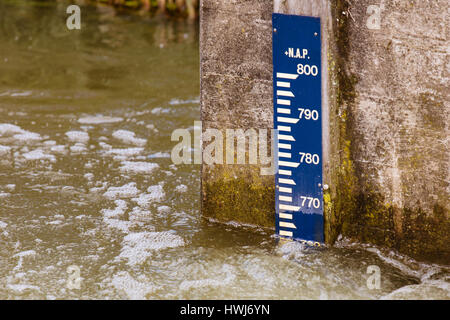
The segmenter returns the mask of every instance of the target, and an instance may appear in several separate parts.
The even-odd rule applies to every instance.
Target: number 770
[[[316,209],[320,207],[320,200],[317,198],[309,197],[305,196],[301,196],[301,206],[304,207],[311,208],[312,205]]]

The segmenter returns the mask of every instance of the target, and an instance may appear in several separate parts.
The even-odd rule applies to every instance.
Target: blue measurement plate
[[[321,71],[321,49],[320,18],[278,14],[273,14],[272,18],[273,26],[273,77],[274,99],[274,127],[278,131],[275,149],[275,158],[277,162],[276,183],[276,231],[279,236],[304,240],[319,244],[324,242],[323,225],[322,156]]]

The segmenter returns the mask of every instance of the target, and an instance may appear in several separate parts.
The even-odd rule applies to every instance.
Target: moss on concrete
[[[328,59],[330,82],[330,119],[331,145],[330,156],[331,168],[330,181],[331,189],[324,194],[325,238],[325,242],[332,244],[347,226],[348,217],[356,208],[355,192],[357,183],[352,156],[352,133],[351,129],[352,120],[351,107],[356,96],[355,88],[356,77],[347,71],[350,48],[349,29],[349,23],[348,15],[341,14],[348,11],[349,2],[337,0],[332,2],[333,40],[328,53]]]
[[[204,174],[208,175],[208,179],[202,179],[202,215],[213,218],[224,222],[233,221],[273,228],[275,224],[275,188],[273,176],[260,176],[259,166],[223,165],[205,168]]]
[[[398,63],[406,59],[396,57],[392,40],[364,28],[363,21],[369,1],[330,0],[332,17],[325,23],[331,23],[331,33],[323,33],[328,37],[329,105],[329,163],[325,182],[331,187],[324,191],[325,241],[332,244],[340,234],[352,239],[395,249],[417,258],[448,263],[450,230],[445,179],[440,179],[438,187],[423,183],[419,173],[430,172],[428,176],[435,177],[438,170],[445,171],[446,153],[434,148],[432,158],[437,160],[430,165],[430,155],[425,152],[428,141],[445,139],[441,134],[445,132],[446,118],[441,116],[445,106],[441,93],[422,93],[404,100],[404,92],[408,93],[404,75],[396,71]],[[202,118],[210,126],[270,127],[270,96],[262,96],[269,86],[268,33],[263,29],[247,30],[248,21],[237,20],[233,22],[245,26],[246,34],[253,35],[252,43],[259,43],[251,57],[259,57],[264,63],[243,67],[242,51],[244,38],[229,36],[229,29],[208,29],[208,39],[215,39],[203,53],[203,70],[208,76],[203,76],[202,91],[209,93],[202,95]],[[259,176],[259,166],[232,166],[220,165],[202,169],[203,215],[223,221],[235,221],[270,227],[274,226],[274,176]],[[373,121],[380,128],[373,140],[364,133],[373,119],[365,115],[363,107],[377,105],[371,117],[385,116],[386,125]],[[389,99],[367,97],[374,86],[379,86],[389,93]],[[397,170],[396,176],[399,182],[394,189],[389,189],[390,167]],[[217,16],[210,13],[223,4],[219,2],[204,12],[210,21],[218,21]],[[400,109],[403,113],[393,114],[389,109],[404,102],[412,107]],[[384,143],[383,135],[391,132],[394,126],[398,135]],[[378,69],[371,67],[378,56],[386,64]],[[245,85],[237,81],[243,76],[255,82]],[[403,114],[412,118],[411,122],[417,121],[417,126],[405,123]],[[418,194],[428,198],[421,202],[410,201]],[[376,178],[384,178],[385,184],[379,184]],[[389,142],[397,149],[391,154]],[[362,104],[365,94],[370,103]],[[222,39],[222,46],[217,46],[217,39]],[[417,139],[423,136],[427,139],[417,143]],[[392,200],[393,193],[402,196]],[[242,34],[241,29],[236,27],[236,34]],[[373,143],[364,151],[364,144]],[[376,163],[375,155],[380,157],[380,163]],[[426,170],[427,165],[438,169]],[[265,8],[269,11],[270,5],[260,5]],[[418,145],[417,151],[409,145]],[[255,122],[265,119],[263,124]],[[264,35],[260,39],[254,35]]]
[[[398,208],[390,204],[386,204],[381,194],[369,190],[359,193],[356,197],[356,210],[347,215],[343,224],[342,230],[342,234],[347,237],[352,238],[365,243],[370,243],[385,247],[389,247],[416,258],[446,264],[450,264],[450,258],[450,223],[446,216],[445,209],[438,205],[435,206],[431,216],[425,213],[420,207],[410,208]],[[396,211],[399,211],[402,221],[400,230],[396,230],[394,221]]]
[[[356,76],[350,72],[351,29],[350,2],[345,0],[333,0],[332,5],[332,14],[334,42],[329,54],[331,99],[330,112],[331,128],[338,137],[333,141],[338,145],[330,152],[338,152],[338,157],[331,156],[331,190],[324,193],[326,242],[333,243],[339,234],[358,241],[392,248],[416,258],[443,263],[450,264],[450,222],[448,218],[448,209],[436,204],[431,215],[418,204],[411,203],[399,208],[388,202],[376,186],[370,184],[365,171],[354,160],[358,151],[355,146],[360,143],[353,112],[353,108],[357,94],[355,87],[358,81]],[[423,119],[427,125],[439,131],[443,129],[443,119],[439,115],[443,107],[441,102],[426,94],[421,94],[419,99]],[[421,160],[422,155],[418,153],[409,158],[407,163],[399,163],[400,168],[406,166],[419,170],[425,165]],[[414,186],[403,186],[403,188],[410,188]]]

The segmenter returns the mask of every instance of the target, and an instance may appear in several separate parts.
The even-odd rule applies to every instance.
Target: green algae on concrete
[[[331,245],[340,235],[358,241],[395,249],[417,258],[449,263],[449,201],[448,186],[449,154],[446,142],[448,133],[448,105],[442,83],[446,60],[444,54],[446,48],[444,24],[445,16],[440,8],[445,1],[437,0],[432,6],[418,1],[415,6],[405,6],[400,2],[386,1],[382,13],[382,30],[369,30],[366,24],[370,1],[324,0],[299,1],[294,4],[281,1],[279,5],[290,14],[310,15],[302,11],[313,7],[321,12],[324,39],[328,79],[325,104],[329,122],[323,125],[328,131],[324,145],[328,159],[324,166],[324,181],[329,187],[324,193],[324,219],[325,241]],[[202,118],[207,127],[223,128],[241,126],[245,128],[269,128],[274,125],[271,121],[272,101],[267,94],[271,88],[270,25],[268,21],[272,3],[255,1],[228,3],[210,0],[203,2],[202,49]],[[274,219],[273,180],[267,177],[255,179],[251,173],[255,169],[217,168],[203,171],[203,214],[227,221],[233,220],[262,225],[271,224]],[[431,17],[424,25],[413,23],[424,16]]]
[[[370,243],[394,249],[420,259],[445,263],[450,263],[450,224],[448,208],[440,204],[448,204],[448,195],[444,181],[436,181],[435,201],[425,200],[409,201],[400,207],[387,196],[386,192],[372,177],[378,175],[376,163],[370,171],[361,160],[371,156],[362,152],[362,147],[366,142],[361,135],[362,127],[357,117],[360,100],[359,95],[369,89],[359,82],[361,75],[356,73],[355,63],[363,66],[363,62],[355,61],[363,58],[355,53],[355,41],[361,41],[355,33],[360,31],[349,11],[358,9],[345,0],[336,0],[331,2],[334,42],[328,55],[329,60],[331,89],[330,98],[330,129],[332,133],[331,154],[331,187],[329,192],[324,193],[326,241],[332,244],[339,234],[351,239],[365,243]],[[412,113],[416,112],[421,127],[413,132],[399,129],[400,141],[404,139],[407,145],[419,145],[411,156],[400,155],[396,168],[401,174],[400,178],[407,181],[397,192],[403,197],[420,185],[420,172],[425,175],[428,159],[423,147],[416,141],[421,135],[436,136],[436,141],[445,138],[445,121],[441,113],[446,109],[438,95],[423,93],[418,95],[418,108],[410,107],[405,110]],[[438,162],[444,163],[448,162],[448,150],[434,155]],[[383,148],[378,147],[377,154],[387,154]],[[428,193],[423,193],[423,197],[432,197]],[[389,44],[383,54],[388,54]],[[428,210],[431,203],[433,210]]]
[[[208,179],[202,179],[202,212],[204,216],[224,222],[228,222],[233,221],[241,223],[261,226],[263,227],[274,228],[275,222],[275,197],[274,176],[260,176],[260,168],[256,165],[232,165],[208,166],[204,165],[204,170],[203,174],[208,176]]]

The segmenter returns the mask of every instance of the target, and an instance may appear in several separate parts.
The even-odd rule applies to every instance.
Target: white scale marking
[[[292,188],[284,187],[279,187],[279,191],[281,192],[288,193],[292,193]]]
[[[290,100],[282,99],[277,99],[277,104],[281,105],[285,105],[289,106],[291,105],[291,101]]]
[[[287,158],[291,158],[291,154],[289,153],[283,152],[279,152],[278,155],[280,157]]]
[[[279,166],[291,167],[296,168],[299,166],[299,163],[292,162],[286,161],[280,161],[278,162]]]
[[[293,97],[295,97],[293,93],[290,91],[281,90],[277,90],[277,96]]]
[[[293,223],[280,221],[279,223],[280,227],[283,227],[293,229],[297,229],[295,225]]]
[[[279,149],[289,149],[289,150],[291,149],[291,145],[289,144],[287,144],[279,143],[278,146]]]
[[[294,181],[291,179],[289,179],[279,178],[279,183],[292,185],[296,185]]]
[[[277,117],[277,121],[280,122],[286,123],[295,124],[299,121],[299,119],[284,117]]]
[[[290,114],[291,112],[291,110],[290,109],[282,108],[277,108],[277,112],[283,114]]]
[[[277,81],[277,87],[290,88],[290,82]]]
[[[278,135],[278,140],[285,140],[290,141],[294,141],[296,140],[292,137],[294,136],[286,135],[280,135],[282,134]]]
[[[299,211],[300,207],[296,206],[281,204],[280,203],[279,208],[280,210],[295,211]]]
[[[293,80],[298,79],[298,74],[282,73],[276,73],[277,78]],[[300,120],[286,117],[277,117],[277,121],[283,123],[295,124]],[[295,206],[280,204],[278,209],[282,210],[297,211],[301,208]],[[291,91],[283,90],[277,90],[277,96],[291,97],[295,97]],[[296,168],[300,164],[286,161],[279,161],[279,165]],[[293,223],[280,221],[279,226],[284,228],[297,229]],[[277,87],[286,88],[290,88],[291,86],[290,82],[284,81],[277,81]],[[292,101],[285,99],[277,99],[277,104],[280,105],[290,106]],[[278,140],[296,141],[291,135],[279,135]],[[279,183],[295,185],[294,180],[279,178]],[[281,114],[286,114],[290,115],[291,113],[290,109],[284,108],[277,108],[277,112]],[[280,236],[293,237],[293,232],[284,230],[280,230]],[[279,217],[283,219],[288,219],[292,220],[292,214],[284,213],[279,213]],[[279,126],[276,128],[280,131],[291,132],[291,127],[287,126]],[[291,144],[279,143],[278,148],[285,149],[291,150]],[[279,198],[280,201],[292,202],[292,197],[280,195]],[[291,176],[293,171],[280,169],[278,173],[282,175],[286,175]],[[283,187],[279,187],[279,192],[292,193],[292,188]],[[280,157],[291,158],[291,153],[279,152],[278,156]]]
[[[291,130],[291,128],[287,126],[280,126],[280,124],[277,128],[277,130],[281,131],[285,131],[290,132]]]
[[[277,78],[285,79],[289,79],[293,80],[297,79],[299,75],[297,74],[282,73],[278,72],[277,74]]]
[[[292,197],[285,196],[281,196],[280,194],[279,199],[281,201],[293,202],[292,201]]]
[[[294,236],[293,235],[293,233],[289,231],[281,230],[280,231],[280,235],[290,237]]]

